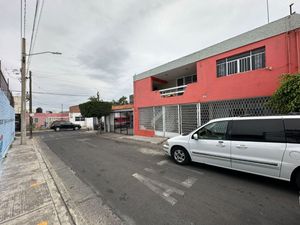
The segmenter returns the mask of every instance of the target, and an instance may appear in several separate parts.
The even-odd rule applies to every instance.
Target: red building
[[[278,87],[280,82],[280,75],[288,73],[296,73],[300,71],[300,14],[294,14],[242,34],[212,46],[134,76],[134,131],[135,135],[157,136],[171,136],[191,131],[200,125],[214,118],[245,115],[245,114],[258,115],[268,115],[275,113],[264,104]]]

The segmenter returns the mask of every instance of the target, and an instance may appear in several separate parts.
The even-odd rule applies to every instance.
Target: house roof
[[[141,73],[134,76],[134,81],[146,78],[155,75],[157,75],[176,68],[194,63],[203,59],[231,50],[262,40],[296,29],[300,27],[300,14],[293,14],[262,26],[229,39],[199,51],[193,53],[175,60]]]

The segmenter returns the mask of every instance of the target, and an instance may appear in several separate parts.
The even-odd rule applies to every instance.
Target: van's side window
[[[283,124],[283,120],[279,119],[262,119],[260,120],[233,120],[233,122],[231,130],[231,140],[238,141],[244,141],[265,142],[285,142],[285,137]]]
[[[225,139],[228,123],[228,121],[221,121],[219,122],[211,123],[197,131],[199,139],[207,139],[216,140]]]
[[[286,134],[286,138],[288,143],[300,143],[300,119],[285,119],[284,121]]]

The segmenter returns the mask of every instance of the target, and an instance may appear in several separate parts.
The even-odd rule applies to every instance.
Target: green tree
[[[128,104],[127,97],[126,96],[122,96],[118,101],[112,100],[112,104],[115,105],[124,105]]]
[[[108,102],[100,101],[97,99],[90,97],[88,102],[83,103],[79,105],[80,111],[82,116],[85,117],[96,117],[100,123],[100,132],[102,128],[102,126],[100,120],[103,116],[105,117],[110,114],[112,107],[112,103]]]
[[[284,114],[292,112],[300,112],[300,74],[286,74],[282,76],[281,81],[281,85],[273,95],[269,101],[268,104],[271,108],[279,112]]]

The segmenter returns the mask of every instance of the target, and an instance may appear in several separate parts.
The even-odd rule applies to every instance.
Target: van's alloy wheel
[[[60,129],[61,128],[57,127],[56,126],[55,131],[59,131]]]
[[[182,148],[179,147],[174,150],[172,155],[174,160],[175,160],[176,163],[181,164],[186,164],[188,163],[190,159],[189,160],[189,156],[186,150]]]
[[[78,130],[80,128],[76,127],[75,126],[75,130]]]

